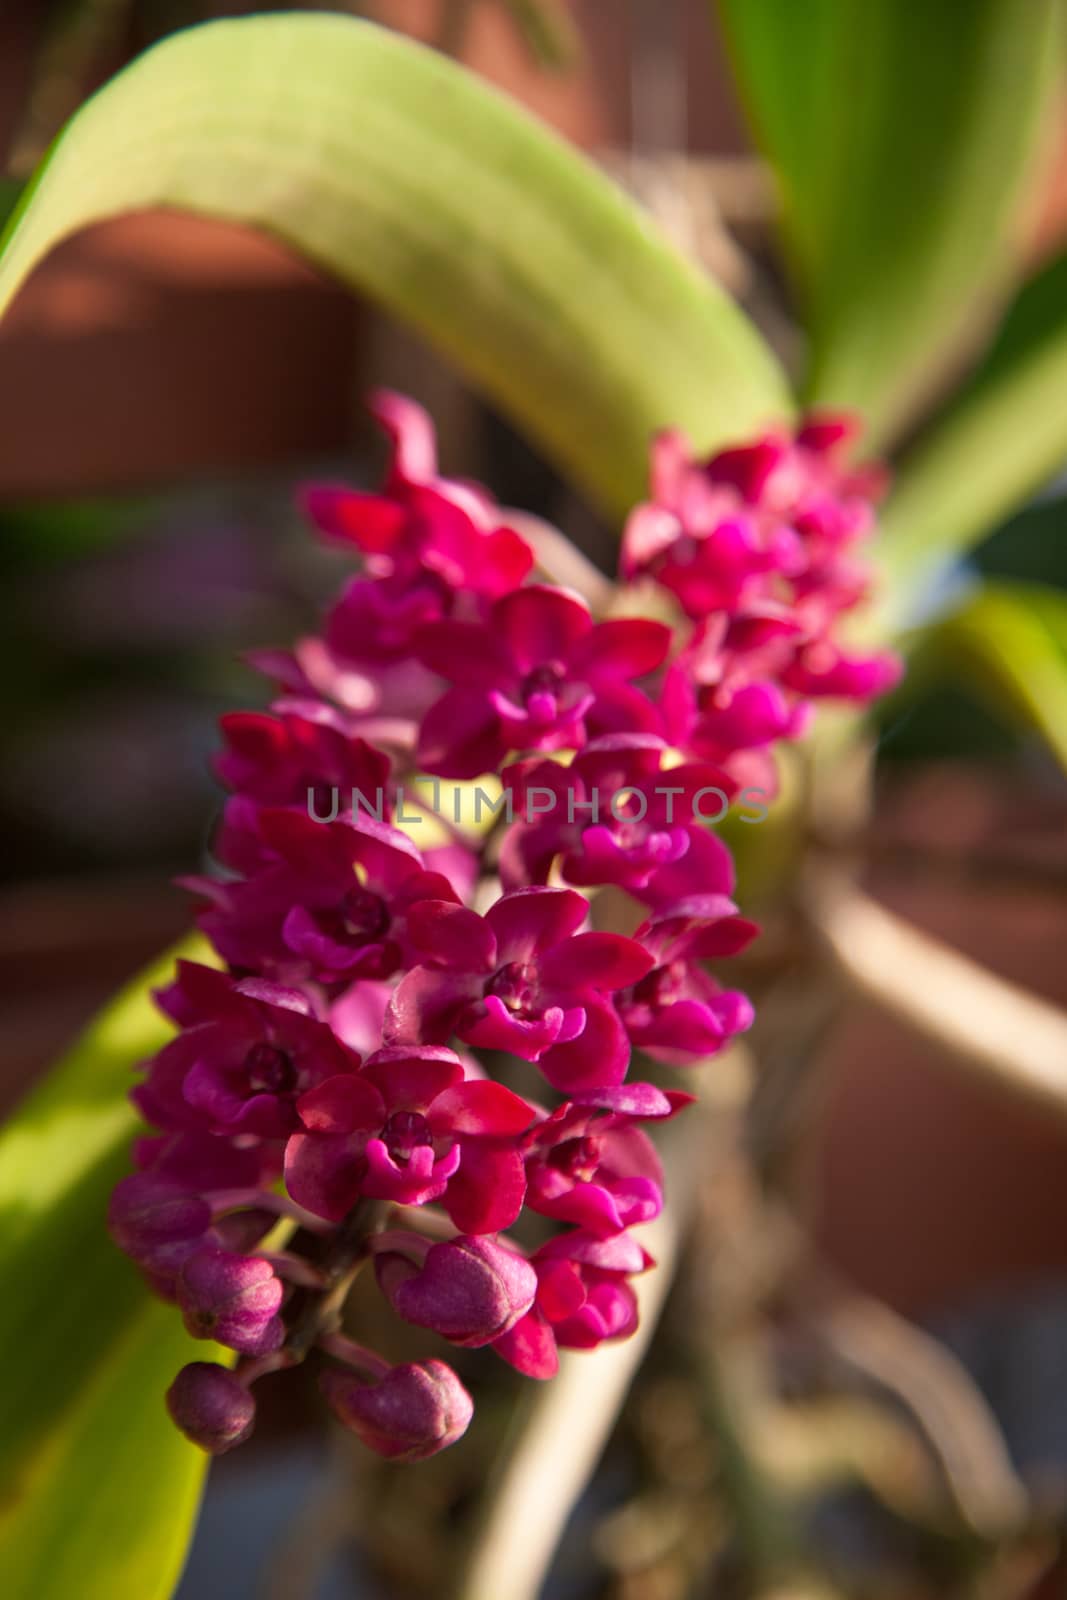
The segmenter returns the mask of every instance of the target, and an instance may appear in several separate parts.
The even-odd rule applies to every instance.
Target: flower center
[[[550,1152],[547,1159],[551,1166],[575,1180],[590,1181],[599,1168],[601,1153],[601,1140],[595,1136],[588,1135],[564,1141]]]
[[[257,1091],[278,1094],[287,1094],[295,1088],[297,1080],[297,1070],[291,1055],[277,1046],[261,1040],[249,1048],[243,1064],[250,1088]]]
[[[537,989],[536,970],[533,966],[513,961],[498,969],[486,984],[484,994],[497,996],[514,1016],[529,1017],[533,1012]]]
[[[643,847],[649,835],[648,825],[641,819],[629,817],[624,814],[622,820],[617,822],[614,829],[615,839],[619,848],[625,851],[634,851]]]
[[[395,1162],[406,1164],[416,1148],[433,1145],[433,1135],[427,1120],[421,1113],[406,1111],[394,1112],[385,1123],[381,1136]]]
[[[359,942],[371,943],[382,937],[389,926],[390,918],[386,903],[380,895],[368,889],[360,887],[347,892],[340,904],[340,915],[345,935]]]
[[[633,987],[634,1002],[660,1009],[684,997],[684,990],[687,973],[687,964],[683,959],[668,965],[656,967]]]
[[[566,674],[560,664],[552,662],[542,664],[532,669],[522,681],[521,690],[524,703],[529,703],[535,696],[550,696],[557,699],[566,681]]]

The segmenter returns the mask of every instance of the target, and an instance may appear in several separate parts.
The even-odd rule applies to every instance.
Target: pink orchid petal
[[[645,887],[637,891],[639,898],[651,907],[668,909],[681,900],[697,895],[720,895],[728,898],[735,886],[735,870],[732,856],[727,845],[705,825],[691,827],[689,848],[682,859],[658,868]]]
[[[746,501],[758,502],[772,473],[785,459],[789,450],[789,440],[782,435],[768,434],[754,443],[724,450],[716,454],[708,464],[708,474],[715,482],[728,483],[737,488]]]
[[[387,389],[379,389],[372,392],[367,399],[367,409],[388,436],[392,447],[392,459],[389,473],[391,485],[423,482],[434,478],[437,469],[434,425],[425,409],[409,398]]]
[[[464,1141],[462,1160],[445,1193],[443,1204],[454,1225],[463,1233],[478,1234],[494,1233],[511,1226],[522,1209],[526,1188],[525,1169],[521,1156],[514,1148],[502,1148],[476,1140]]]
[[[575,675],[586,675],[590,682],[597,683],[603,678],[639,678],[656,670],[663,664],[672,641],[672,630],[665,624],[642,618],[625,618],[598,623],[581,641],[573,651],[571,665]]]
[[[533,551],[519,533],[506,525],[493,530],[485,542],[485,557],[487,568],[491,575],[491,585],[483,591],[493,596],[503,595],[518,587],[528,575],[534,563]]]
[[[631,581],[637,577],[670,548],[683,530],[676,514],[660,505],[648,503],[637,506],[629,514],[624,531],[622,545],[621,571],[624,578]]]
[[[579,596],[571,591],[544,585],[527,585],[498,600],[493,608],[491,625],[493,633],[505,640],[518,672],[524,674],[543,664],[556,662],[565,664],[576,644],[593,628],[589,610]]]
[[[576,1093],[573,1098],[577,1105],[603,1108],[619,1114],[648,1119],[669,1118],[677,1109],[664,1091],[649,1083],[635,1082],[611,1087],[604,1087]],[[693,1097],[686,1095],[685,1099],[688,1104]]]
[[[295,1202],[314,1214],[335,1222],[341,1221],[358,1199],[365,1165],[360,1148],[346,1137],[312,1133],[297,1133],[288,1140],[285,1153],[285,1182],[288,1193]]]
[[[408,918],[409,935],[419,955],[431,964],[460,971],[476,971],[491,972],[497,964],[497,946],[491,925],[483,918],[465,907],[436,900],[426,900],[412,906]]]
[[[571,890],[533,886],[508,893],[496,901],[488,910],[485,919],[496,935],[499,962],[527,962],[575,932],[588,916],[588,905],[584,897]]]
[[[419,660],[438,675],[462,687],[488,690],[513,681],[515,675],[505,638],[474,622],[443,620],[428,623],[419,629],[414,643]]]
[[[659,1010],[649,1022],[637,1021],[627,1017],[627,1028],[633,1043],[655,1059],[681,1064],[711,1056],[719,1050],[729,1035],[717,1013],[704,1002],[683,998]]]
[[[540,1248],[537,1254],[537,1261],[563,1261],[577,1263],[604,1271],[623,1273],[628,1275],[642,1273],[653,1264],[652,1259],[632,1235],[624,1233],[601,1239],[577,1231],[557,1235]]]
[[[592,931],[578,934],[556,945],[542,956],[540,964],[543,980],[549,987],[579,993],[587,989],[610,991],[625,988],[637,982],[649,972],[654,964],[653,957],[635,940],[607,932]]]
[[[457,1024],[457,1031],[466,1042],[482,1049],[510,1052],[525,1060],[535,1061],[561,1037],[566,1019],[572,1029],[584,1027],[584,1013],[568,1017],[559,1006],[549,1006],[537,1016],[526,1018],[514,1015],[499,996],[490,995]]]
[[[510,1136],[526,1131],[535,1118],[534,1108],[503,1085],[489,1079],[454,1083],[438,1095],[429,1107],[428,1118],[432,1131],[440,1134]]]
[[[601,1185],[589,1182],[576,1184],[560,1196],[550,1197],[532,1192],[528,1196],[529,1208],[557,1221],[566,1222],[583,1228],[594,1234],[608,1236],[623,1229],[626,1224],[610,1191]]]
[[[458,1146],[453,1146],[443,1158],[436,1159],[430,1146],[417,1147],[405,1164],[399,1164],[392,1159],[386,1146],[381,1140],[373,1139],[367,1142],[365,1154],[366,1171],[361,1181],[361,1192],[369,1197],[412,1205],[423,1204],[440,1198],[459,1167],[461,1156]]]
[[[505,1334],[493,1341],[493,1349],[514,1368],[526,1376],[542,1380],[550,1379],[556,1375],[559,1364],[555,1337],[550,1326],[536,1310],[529,1313]]]
[[[553,1321],[560,1320],[576,1312],[585,1301],[586,1293],[579,1269],[569,1260],[546,1259],[543,1250],[538,1253],[536,1265],[538,1277],[537,1305],[546,1317]]]
[[[368,1131],[380,1127],[386,1115],[385,1102],[375,1086],[366,1076],[353,1074],[333,1076],[302,1094],[296,1102],[296,1109],[304,1127],[317,1133],[347,1135],[361,1130]]]
[[[443,1048],[426,1047],[419,1049],[386,1048],[369,1057],[361,1075],[376,1088],[389,1114],[402,1110],[424,1112],[441,1096],[463,1082],[463,1066],[453,1052]]]
[[[458,779],[472,779],[495,770],[504,754],[498,731],[498,720],[495,710],[482,692],[464,688],[457,688],[447,692],[430,707],[423,720],[419,735],[418,759],[421,770],[441,776]]]
[[[465,973],[453,974],[423,966],[413,968],[400,982],[389,1001],[383,1025],[383,1036],[389,1045],[416,1045],[422,1042],[446,1043],[451,1037],[464,1013],[480,991],[481,981]]]
[[[550,1084],[565,1094],[618,1085],[625,1078],[630,1058],[630,1045],[621,1022],[611,1006],[591,1000],[586,1005],[586,1024],[581,1035],[573,1041],[555,1044],[539,1060],[540,1069]]]

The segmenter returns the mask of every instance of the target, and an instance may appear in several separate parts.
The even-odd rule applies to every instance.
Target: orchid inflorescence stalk
[[[236,1352],[236,1368],[200,1361],[182,1369],[167,1396],[174,1422],[201,1447],[221,1453],[252,1431],[255,1378],[319,1352],[322,1390],[335,1413],[371,1448],[392,1459],[420,1460],[456,1440],[469,1423],[473,1403],[451,1367],[437,1358],[394,1366],[341,1331],[343,1307],[357,1271],[371,1263],[381,1292],[400,1318],[462,1347],[490,1346],[523,1374],[550,1378],[561,1348],[586,1349],[633,1333],[638,1319],[632,1280],[654,1263],[631,1229],[660,1213],[662,1170],[644,1125],[674,1116],[692,1096],[628,1079],[632,1049],[674,1067],[708,1059],[753,1020],[748,999],[713,979],[706,964],[739,953],[758,930],[737,912],[731,854],[708,824],[707,798],[775,794],[774,744],[801,736],[820,696],[867,702],[896,681],[896,659],[847,655],[835,635],[838,618],[862,600],[870,577],[854,551],[872,527],[877,474],[844,466],[852,424],[826,416],[699,461],[675,432],[653,442],[650,502],[634,509],[624,533],[618,614],[595,618],[578,593],[536,579],[534,550],[482,488],[440,477],[430,421],[411,401],[381,393],[372,405],[393,446],[382,493],[319,485],[304,492],[303,507],[324,536],[362,559],[316,637],[254,659],[280,688],[270,712],[225,716],[218,774],[230,790],[217,840],[218,875],[189,880],[220,967],[183,961],[157,1001],[179,1030],[148,1064],[132,1098],[152,1128],[111,1200],[111,1232],[161,1295],[176,1302],[190,1332]],[[462,784],[495,780],[488,828],[464,815]],[[500,1079],[517,1080],[503,1057],[535,1064],[544,1086],[527,1099]],[[633,614],[654,594],[669,622]]]

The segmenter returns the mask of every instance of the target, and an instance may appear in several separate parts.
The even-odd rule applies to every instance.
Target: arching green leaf
[[[1026,285],[1013,305],[986,360],[945,413],[933,423],[920,443],[903,461],[883,521],[885,554],[897,573],[919,579],[950,555],[972,546],[1047,483],[1067,462],[1067,255],[1052,262]]]
[[[1067,772],[1067,597],[1060,591],[1040,585],[998,583],[986,585],[933,630],[923,646],[933,659],[964,676],[969,686],[1011,717],[1039,733],[1058,762]]]
[[[170,968],[170,961],[142,977],[106,1009],[65,1059],[15,1113],[0,1135],[0,1271],[9,1290],[0,1302],[0,1363],[5,1374],[0,1412],[0,1586],[4,1594],[43,1600],[115,1600],[119,1596],[167,1600],[180,1573],[201,1487],[206,1458],[179,1435],[166,1414],[162,1395],[178,1368],[190,1359],[213,1359],[216,1347],[189,1339],[172,1308],[155,1301],[107,1236],[105,1218],[109,1189],[128,1167],[137,1120],[126,1098],[133,1065],[167,1038],[168,1026],[152,1006],[147,988]]]
[[[0,314],[34,265],[64,236],[103,217],[163,205],[251,225],[275,236],[422,331],[604,507],[619,513],[643,491],[649,433],[667,422],[688,428],[702,447],[744,434],[790,408],[785,383],[771,352],[722,290],[677,254],[607,178],[537,121],[460,67],[377,26],[338,16],[286,14],[211,24],[171,36],[122,73],[74,116],[19,209],[0,260]]]
[[[975,318],[1008,283],[1021,210],[1040,149],[1058,63],[1058,0],[938,0],[923,5],[891,0],[720,0],[735,66],[758,136],[778,175],[783,195],[788,243],[802,287],[811,339],[810,398],[819,403],[854,407],[866,413],[875,443],[884,440],[966,340]]]

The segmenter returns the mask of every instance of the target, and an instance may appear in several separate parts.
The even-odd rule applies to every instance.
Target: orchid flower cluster
[[[595,617],[579,593],[539,580],[534,549],[482,488],[439,476],[431,422],[412,401],[381,393],[372,405],[393,446],[381,493],[318,485],[302,497],[310,521],[360,563],[314,638],[254,660],[278,687],[270,712],[224,716],[218,774],[229,790],[215,848],[217,872],[190,880],[218,966],[183,961],[157,1000],[178,1031],[145,1067],[132,1098],[151,1127],[111,1200],[111,1232],[194,1334],[233,1351],[237,1363],[192,1362],[167,1393],[173,1421],[204,1450],[224,1452],[252,1431],[256,1378],[320,1352],[320,1384],[331,1408],[373,1451],[416,1461],[455,1441],[470,1421],[473,1402],[450,1365],[437,1358],[395,1365],[342,1331],[342,1311],[356,1273],[367,1266],[398,1317],[461,1347],[486,1347],[534,1379],[554,1374],[559,1353],[630,1336],[639,1319],[633,1280],[654,1262],[632,1229],[661,1212],[663,1171],[645,1125],[673,1117],[693,1096],[628,1079],[633,1050],[674,1067],[708,1059],[752,1022],[749,1000],[713,977],[706,964],[738,954],[758,931],[735,907],[732,856],[707,821],[753,786],[774,795],[774,745],[800,737],[820,696],[866,701],[895,681],[896,660],[849,656],[835,637],[838,619],[862,598],[869,578],[854,551],[871,529],[875,476],[842,465],[851,424],[828,416],[699,461],[673,432],[653,444],[651,500],[632,511],[623,545],[618,614]],[[492,784],[490,825],[472,825],[459,804],[478,778]],[[671,622],[632,614],[656,590]],[[539,1088],[517,1093],[515,1057]]]

